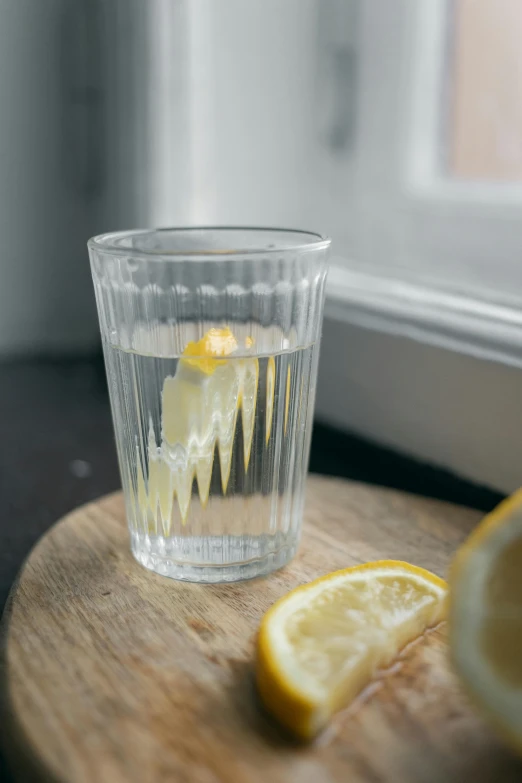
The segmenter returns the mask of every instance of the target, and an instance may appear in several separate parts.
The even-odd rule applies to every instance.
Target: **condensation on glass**
[[[197,581],[229,581],[263,574],[283,565],[294,555],[300,537],[313,408],[329,240],[313,233],[266,229],[215,229],[209,228],[117,233],[94,238],[89,247],[132,550],[139,563],[163,575]]]

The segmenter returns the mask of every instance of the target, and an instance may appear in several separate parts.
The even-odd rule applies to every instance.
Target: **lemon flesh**
[[[381,561],[333,573],[293,591],[276,603],[262,620],[258,642],[257,681],[261,697],[268,710],[288,729],[302,739],[310,739],[325,727],[333,714],[346,705],[382,670],[389,666],[402,648],[444,618],[447,589],[445,582],[427,571],[396,561]]]
[[[191,501],[193,482],[196,478],[201,505],[205,506],[208,500],[216,449],[219,456],[222,490],[226,495],[230,475],[234,439],[239,411],[242,417],[245,471],[248,470],[254,430],[259,370],[257,358],[235,358],[231,355],[238,349],[238,344],[231,330],[226,327],[210,329],[199,341],[188,343],[181,357],[174,376],[165,377],[162,392],[161,442],[157,444],[152,425],[149,430],[148,455],[148,476],[145,480],[138,458],[138,503],[142,513],[149,521],[149,532],[169,535],[172,522],[173,503],[177,500],[182,521],[186,521]],[[158,530],[158,519],[162,524]]]
[[[451,587],[450,640],[452,657],[458,673],[472,698],[513,747],[522,753],[522,490],[488,515],[459,550],[452,565],[450,580]]]

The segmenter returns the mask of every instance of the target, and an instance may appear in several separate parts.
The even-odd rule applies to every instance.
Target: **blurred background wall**
[[[325,231],[335,240],[316,410],[318,418],[507,492],[520,483],[522,426],[517,403],[522,389],[522,56],[519,44],[522,4],[515,0],[152,0],[0,0],[0,235],[1,239],[0,352],[4,357],[96,351],[98,335],[85,243],[94,232],[139,226],[223,223],[288,225]]]

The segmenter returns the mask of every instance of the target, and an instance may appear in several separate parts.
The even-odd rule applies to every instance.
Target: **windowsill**
[[[330,271],[327,288],[326,314],[329,318],[348,324],[377,330],[387,334],[401,336],[487,360],[522,368],[522,310],[513,306],[488,302],[476,296],[449,292],[417,282],[407,282],[398,278],[384,277],[381,273],[364,271],[333,264]]]
[[[503,493],[512,492],[520,486],[520,465],[522,461],[522,420],[520,416],[520,400],[522,396],[522,373],[514,361],[502,363],[498,352],[491,350],[495,361],[486,360],[482,344],[474,351],[462,341],[460,351],[446,349],[448,344],[455,348],[454,334],[446,341],[425,322],[411,326],[411,312],[380,312],[375,309],[359,309],[360,299],[351,307],[348,298],[335,302],[330,299],[324,324],[316,401],[316,416],[323,422],[439,468],[443,468],[460,477]],[[338,307],[332,317],[333,304]]]

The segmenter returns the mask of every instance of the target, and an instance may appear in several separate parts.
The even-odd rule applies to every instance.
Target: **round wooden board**
[[[444,574],[452,552],[477,521],[478,512],[339,480],[309,477],[304,538],[300,553],[290,566],[267,578],[227,585],[200,585],[176,582],[146,571],[130,556],[121,493],[76,510],[52,528],[29,555],[11,597],[4,630],[3,689],[7,714],[3,731],[19,780],[46,779],[69,783],[152,783],[156,781],[278,783],[327,783],[334,781],[403,783],[511,780],[522,772],[469,709],[448,669],[443,629],[435,631],[407,651],[397,671],[383,679],[364,702],[338,716],[330,730],[311,747],[292,745],[260,710],[253,682],[253,647],[260,616],[283,592],[327,572],[363,561],[385,557],[404,559]]]

